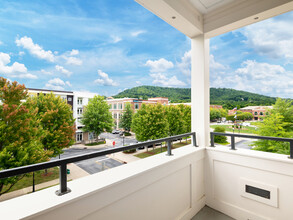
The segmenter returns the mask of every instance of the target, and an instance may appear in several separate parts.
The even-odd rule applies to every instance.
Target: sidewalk
[[[77,179],[82,177],[90,175],[85,171],[74,164],[68,164],[67,168],[70,169],[70,174],[67,175],[68,181],[71,180]],[[32,192],[32,186],[30,186],[22,189],[7,193],[0,196],[0,201],[2,201],[10,199],[23,195],[27,194]],[[54,179],[56,180],[53,180],[36,185],[35,186],[35,191],[46,188],[59,184],[59,179]]]

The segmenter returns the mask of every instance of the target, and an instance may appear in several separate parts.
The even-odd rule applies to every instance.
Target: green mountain
[[[210,88],[210,104],[223,105],[224,108],[231,109],[237,106],[238,108],[247,106],[252,105],[270,105],[275,104],[276,98],[238,90],[222,88]],[[152,86],[141,86],[128,89],[114,96],[116,98],[122,98],[126,97],[133,98],[140,98],[145,99],[153,97],[167,97],[173,103],[182,103],[191,101],[191,88],[175,88]]]

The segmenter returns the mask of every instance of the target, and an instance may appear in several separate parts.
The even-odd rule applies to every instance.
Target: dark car
[[[118,130],[114,130],[113,129],[112,134],[119,134],[121,132]]]

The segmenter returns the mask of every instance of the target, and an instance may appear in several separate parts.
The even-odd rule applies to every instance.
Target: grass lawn
[[[85,146],[94,146],[103,144],[107,143],[104,141],[100,141],[102,142],[96,142],[85,144]]]
[[[163,144],[162,151],[160,146],[157,146],[154,150],[151,148],[150,147],[148,152],[144,152],[136,155],[133,156],[135,156],[142,159],[143,158],[144,158],[158,154],[162,152],[166,152],[167,150],[167,146],[166,148]],[[188,139],[187,144],[185,140],[181,140],[183,141],[180,143],[173,144],[172,149],[175,149],[189,144],[192,142],[189,140]]]
[[[48,171],[47,175],[46,175],[44,170],[39,171],[35,172],[35,185],[45,182],[60,178],[59,177],[59,168],[57,167],[52,168],[48,169]],[[14,185],[9,191],[10,192],[21,189],[27,187],[32,186],[33,181],[33,177],[32,173],[30,173],[28,174]],[[5,191],[9,186],[9,185],[3,187],[3,191]]]
[[[240,133],[253,134],[255,134],[255,127],[246,126],[242,126],[242,129],[240,129]],[[216,127],[224,127],[226,131],[231,132],[233,132],[233,130],[232,125],[211,125],[210,127],[214,129]],[[235,128],[234,132],[236,133],[239,133],[239,130]]]

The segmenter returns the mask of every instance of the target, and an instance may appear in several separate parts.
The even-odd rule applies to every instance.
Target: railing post
[[[235,147],[235,138],[232,134],[231,139],[231,150],[236,150]]]
[[[168,140],[167,143],[167,154],[165,155],[169,156],[173,156],[172,155],[171,149],[172,151],[171,146],[172,148],[171,144],[171,140]]]
[[[61,164],[59,168],[59,179],[60,189],[56,191],[56,194],[59,196],[63,195],[72,191],[68,188],[67,187],[67,164],[63,163],[65,164]]]
[[[196,133],[193,133],[192,135],[192,139],[193,145],[194,147],[198,147],[198,145],[196,143]]]
[[[290,141],[290,157],[288,158],[293,159],[293,141]]]
[[[215,134],[211,133],[211,147],[214,147],[214,135]]]

